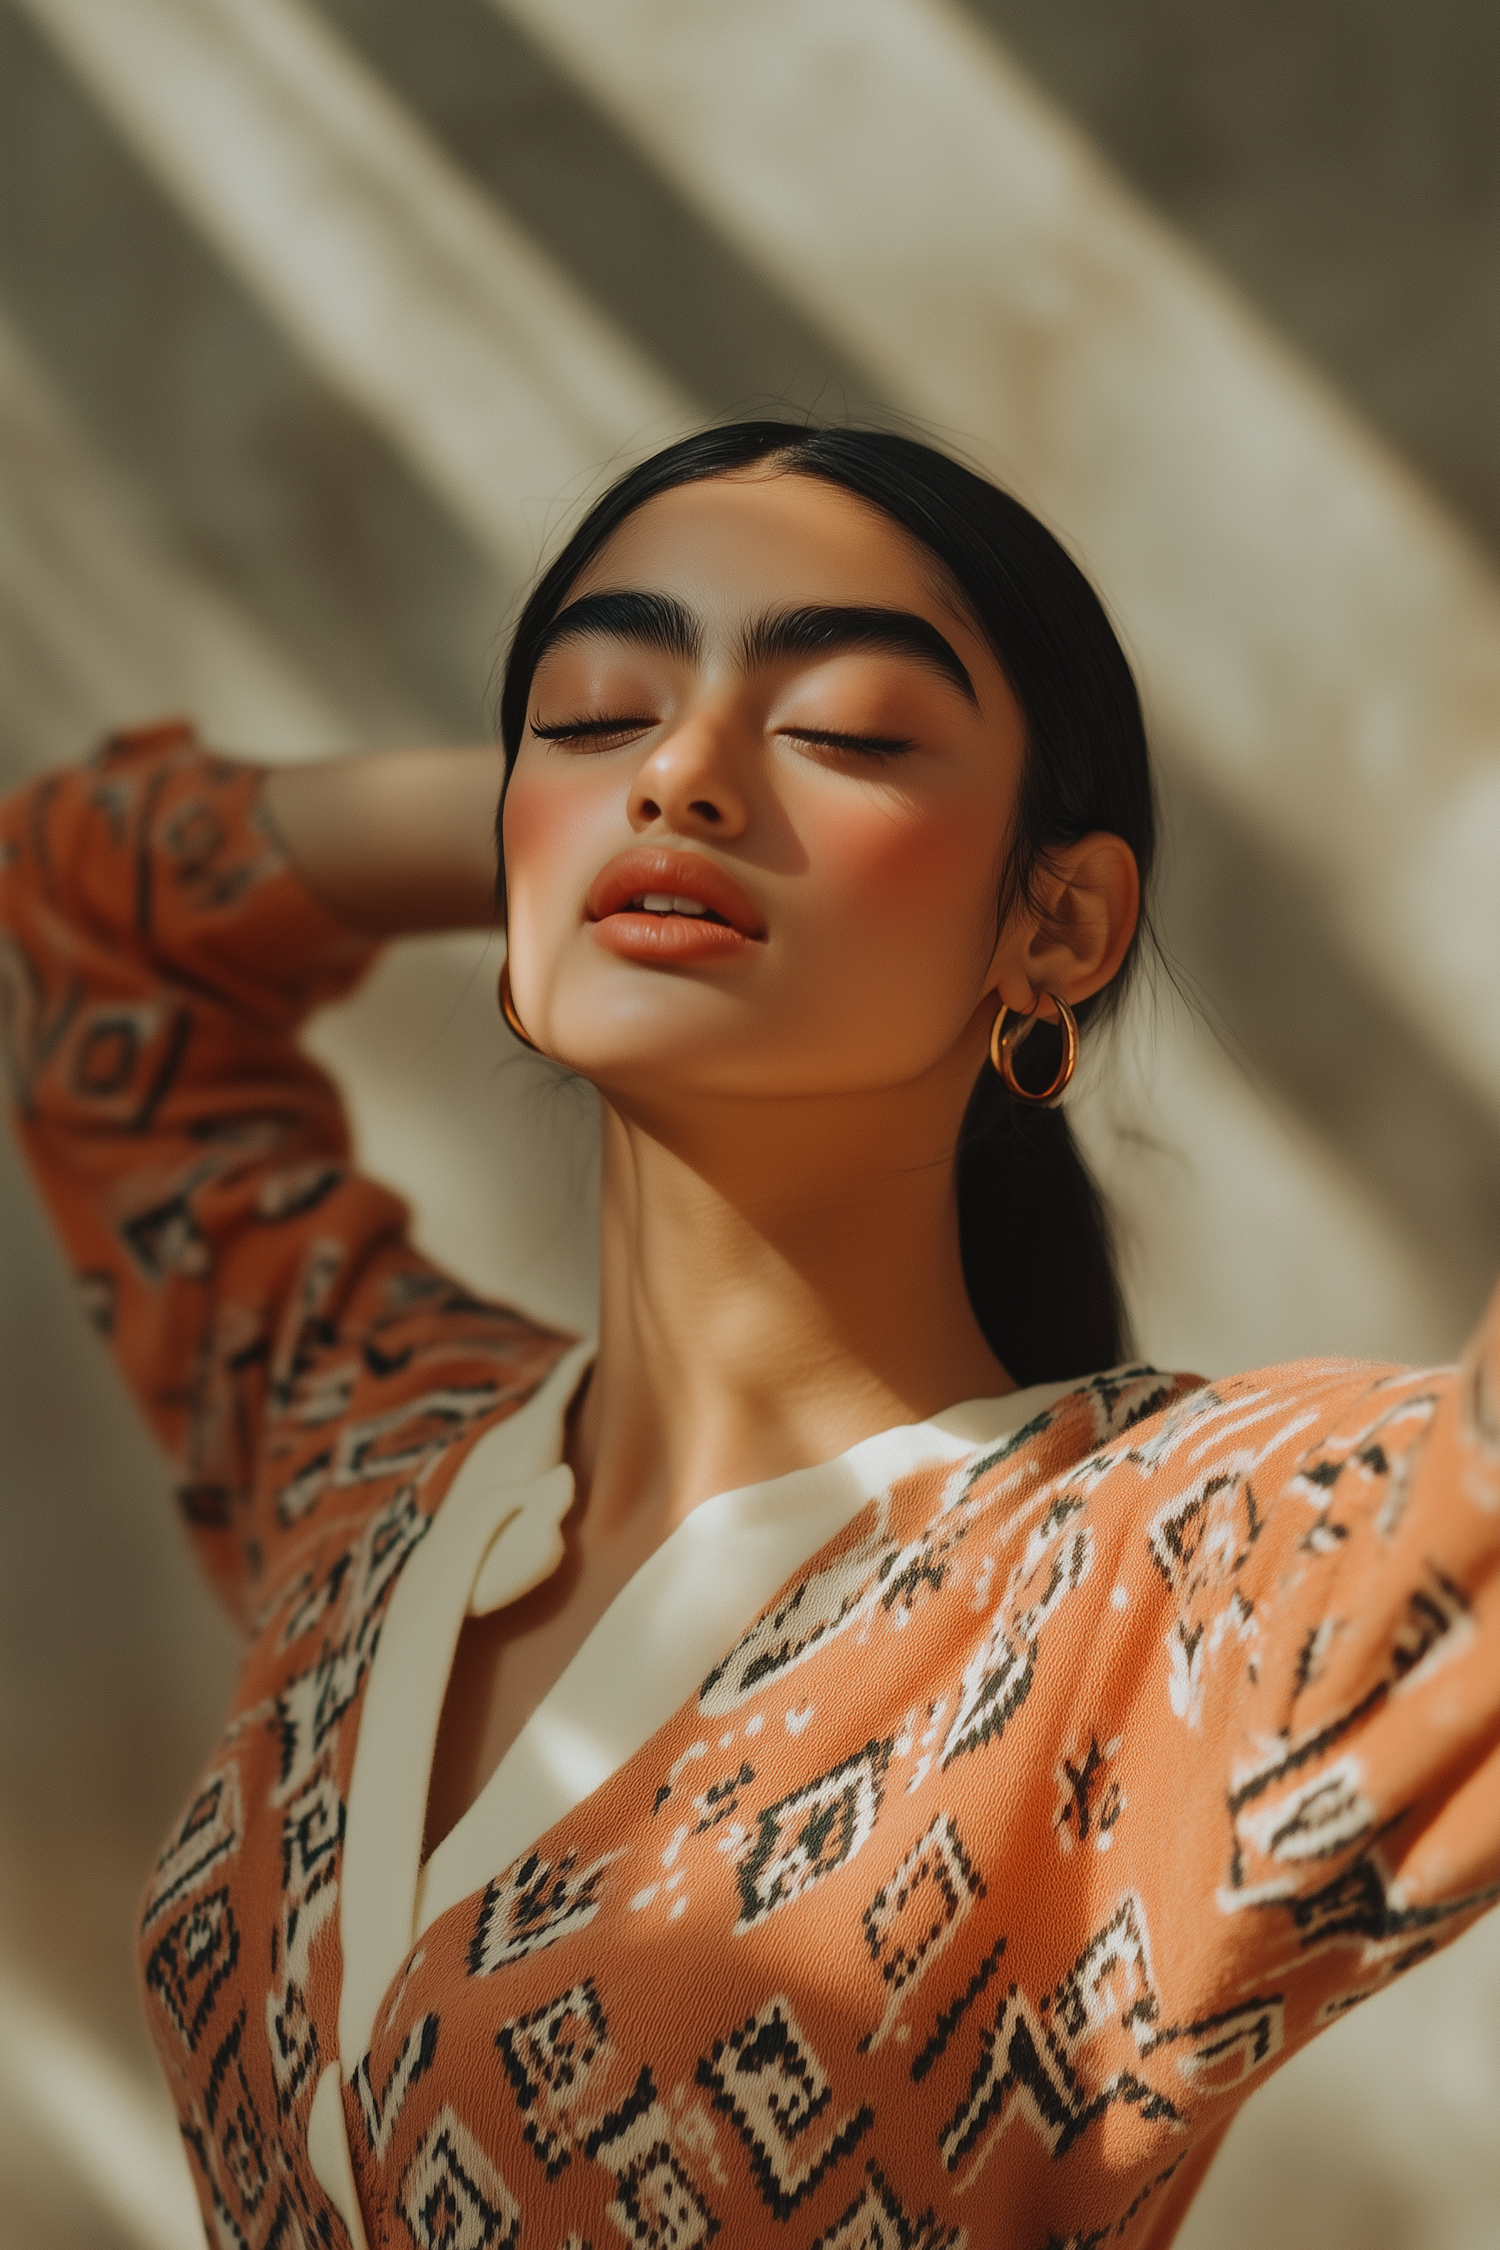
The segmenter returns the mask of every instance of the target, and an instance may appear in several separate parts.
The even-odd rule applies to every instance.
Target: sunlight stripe
[[[1172,1090],[1170,1136],[1181,1150],[1162,1183],[1120,1165],[1117,1118],[1081,1116],[1095,1158],[1132,1218],[1146,1253],[1133,1285],[1146,1345],[1212,1367],[1350,1340],[1333,1276],[1344,1267],[1360,1276],[1359,1344],[1433,1357],[1452,1342],[1424,1275],[1415,1275],[1395,1229],[1361,1197],[1316,1214],[1325,1171],[1310,1148],[1288,1140],[1245,1088],[1178,1055],[1184,1037],[1173,1030],[1163,1041],[1161,1061]],[[391,1082],[390,1055],[405,1054],[416,1023],[444,1019],[452,1001],[437,1002],[446,973],[435,961],[395,1012],[383,999],[385,975],[348,1021],[331,1019],[326,1033],[347,1071],[363,1146],[416,1203],[430,1248],[478,1285],[531,1297],[554,1318],[560,1292],[570,1319],[591,1298],[594,1246],[549,1219],[558,1273],[538,1262],[527,1213],[505,1210],[476,1232],[472,1214],[493,1201],[494,1102],[473,1092],[467,1051],[451,1058],[451,1084],[424,1066],[424,1097],[409,1118],[411,1086]],[[224,731],[213,605],[179,604],[170,575],[144,544],[139,572],[124,533],[91,554],[89,508],[83,507],[67,555],[47,560],[56,525],[41,516],[29,550],[16,549],[9,575],[19,589],[35,571],[36,605],[70,685],[88,684],[103,718],[188,702],[208,713],[211,731],[258,751],[312,746],[339,720],[286,717],[286,693],[272,690],[241,638],[237,692],[246,716]],[[1243,1287],[1228,1305],[1201,1247],[1208,1240],[1246,1275],[1269,1274],[1283,1258],[1288,1233],[1314,1266],[1291,1325],[1265,1288]],[[551,1211],[554,1166],[529,1125],[522,1103],[505,1124],[516,1140],[514,1171],[537,1165],[538,1197]],[[1224,1145],[1236,1148],[1246,1171],[1221,1211],[1189,1184],[1219,1182]],[[392,425],[394,443],[408,452],[418,424],[431,424],[441,442],[444,401],[436,392],[416,403],[411,424]],[[184,11],[181,0],[124,0],[142,21]],[[203,167],[232,169],[244,150],[228,135],[222,151],[204,150]],[[479,1052],[491,1015],[486,1004],[468,1031]],[[15,726],[14,685],[5,700],[15,739],[43,739]],[[51,474],[38,474],[28,505],[54,488]],[[1279,1232],[1271,1222],[1281,1212],[1300,1213],[1296,1226]],[[131,662],[161,687],[136,690]],[[404,972],[404,954],[390,966],[392,996]],[[48,743],[48,759],[78,747],[71,741]],[[433,1164],[434,1131],[452,1160]],[[1161,1139],[1160,1112],[1144,1120],[1152,1139]],[[72,6],[74,0],[27,0],[34,7]],[[577,454],[570,471],[581,478],[587,457]]]
[[[1500,588],[1489,565],[1404,469],[1193,253],[1143,208],[967,15],[942,0],[502,0],[490,1],[574,76],[682,192],[904,409],[975,452],[1070,535],[1111,596],[1141,662],[1158,733],[1315,884],[1342,941],[1494,1107],[1500,1094]]]
[[[203,2226],[178,2131],[163,2092],[147,2093],[102,2045],[0,1963],[0,2081],[7,2107],[43,2137],[97,2204],[141,2250],[204,2250]]]
[[[616,456],[646,449],[691,415],[689,404],[572,287],[531,241],[470,183],[365,66],[298,0],[18,0],[71,66],[135,152],[329,383],[384,431],[456,517],[519,577],[529,571],[558,512]]]
[[[134,498],[82,437],[11,328],[0,318],[0,707],[10,772],[39,769],[78,755],[105,729],[178,711],[191,712],[214,742],[254,746],[257,755],[272,758],[335,750],[352,739],[349,725],[229,599],[161,549]]]

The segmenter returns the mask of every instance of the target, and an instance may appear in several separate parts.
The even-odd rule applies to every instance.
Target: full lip
[[[691,849],[660,846],[632,848],[609,861],[592,882],[585,901],[586,919],[596,923],[629,908],[631,900],[649,894],[683,897],[699,902],[745,938],[762,941],[766,933],[763,919],[745,889],[725,870]]]

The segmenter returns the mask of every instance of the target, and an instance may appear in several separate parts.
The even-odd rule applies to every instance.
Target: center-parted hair
[[[551,625],[581,574],[621,524],[648,500],[670,489],[763,464],[839,486],[878,510],[922,545],[940,566],[1007,676],[1024,722],[1025,751],[1014,824],[996,902],[997,929],[1032,893],[1050,854],[1094,831],[1113,832],[1131,846],[1147,899],[1158,823],[1141,706],[1131,670],[1099,597],[1054,535],[1014,497],[927,444],[890,432],[750,420],[708,429],[672,444],[619,479],[594,506],[539,581],[519,617],[506,665],[498,713],[508,779],[524,733],[532,679]],[[1034,1109],[1014,1099],[986,1063],[967,1107],[956,1157],[963,1271],[972,1306],[991,1347],[1019,1384],[1076,1376],[1119,1362],[1127,1344],[1107,1215],[1061,1109]],[[1113,982],[1075,1010],[1082,1028],[1116,1010],[1139,958],[1146,915]],[[1052,1069],[1051,1033],[1039,1028],[1027,1043],[1040,1073]]]

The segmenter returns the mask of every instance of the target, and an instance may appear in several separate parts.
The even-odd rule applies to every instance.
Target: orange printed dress
[[[1136,1366],[951,1409],[814,1468],[706,1501],[625,1588],[468,1814],[422,1865],[423,1807],[443,1693],[461,1619],[514,1598],[554,1568],[571,1487],[561,1428],[591,1349],[470,1293],[412,1249],[400,1202],[353,1171],[337,1094],[294,1043],[298,1020],[355,980],[369,953],[306,893],[258,813],[256,770],[205,755],[186,728],[157,729],[16,797],[3,812],[4,985],[18,1127],[94,1317],[174,1463],[185,1523],[245,1634],[243,1672],[217,1748],[145,1891],[139,1928],[142,1991],[214,2244],[478,2250],[724,2244],[875,2250],[1167,2243],[1237,2105],[1307,2038],[1459,1932],[1500,1892],[1500,1345],[1491,1324],[1456,1372],[1310,1363],[1205,1383]]]

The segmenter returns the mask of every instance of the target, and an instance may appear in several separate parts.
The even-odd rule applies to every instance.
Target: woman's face
[[[906,1083],[982,1043],[995,976],[996,902],[1024,752],[1020,713],[994,655],[944,592],[936,565],[886,517],[844,491],[792,473],[693,483],[649,501],[619,529],[575,586],[537,670],[503,819],[513,995],[523,1023],[542,1046],[610,1091],[758,1096],[839,1095]]]

